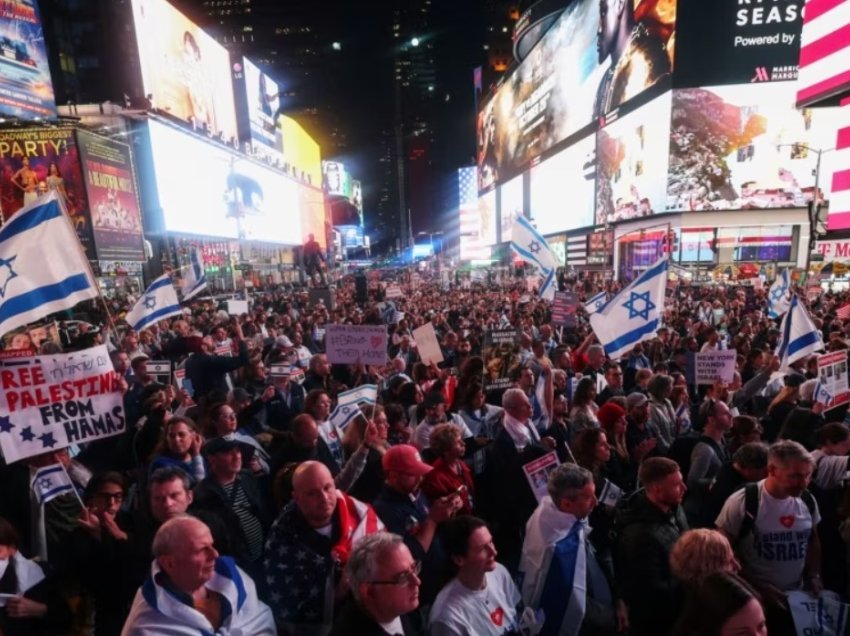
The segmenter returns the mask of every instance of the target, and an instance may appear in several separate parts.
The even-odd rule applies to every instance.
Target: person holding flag
[[[207,281],[202,258],[197,250],[192,250],[190,257],[190,263],[185,269],[181,283],[181,289],[183,302],[187,302],[202,291],[207,287]]]
[[[780,369],[787,369],[799,361],[803,361],[815,352],[824,350],[823,337],[797,295],[793,294],[791,298],[787,312],[782,321],[780,328],[780,337],[776,354],[780,359]]]
[[[154,280],[126,315],[125,320],[132,329],[138,332],[167,318],[183,314],[170,274],[166,273]]]
[[[769,289],[768,296],[768,316],[775,319],[781,317],[785,312],[789,310],[791,301],[789,294],[791,290],[790,273],[786,268]]]
[[[557,259],[545,239],[524,216],[520,215],[515,219],[512,231],[511,248],[526,262],[535,266],[539,271],[543,279],[538,291],[541,298],[551,301],[554,297],[554,293],[557,289],[557,282],[555,278],[556,269],[558,265]]]

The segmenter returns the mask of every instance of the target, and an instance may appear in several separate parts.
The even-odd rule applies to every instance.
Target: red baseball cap
[[[417,450],[413,445],[402,444],[391,447],[383,456],[382,461],[382,467],[385,472],[392,471],[419,476],[425,475],[432,470],[433,467],[423,462]]]

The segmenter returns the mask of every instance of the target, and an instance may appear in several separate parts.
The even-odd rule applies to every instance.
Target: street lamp
[[[820,233],[819,225],[821,225],[820,212],[820,200],[819,191],[820,175],[823,155],[836,149],[835,148],[823,149],[813,148],[804,143],[794,143],[792,144],[779,144],[775,147],[779,150],[784,147],[790,147],[796,149],[804,149],[817,155],[817,160],[814,175],[815,179],[813,196],[811,201],[808,206],[808,216],[810,233],[808,246],[806,254],[806,274],[808,275],[810,264],[811,254],[815,247],[816,239]]]

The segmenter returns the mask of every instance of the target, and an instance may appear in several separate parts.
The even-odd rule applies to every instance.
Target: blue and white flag
[[[545,273],[549,270],[554,271],[559,264],[554,254],[545,239],[532,225],[530,221],[523,216],[518,216],[514,222],[511,235],[511,248],[525,261],[536,266]]]
[[[377,394],[378,392],[376,384],[365,384],[344,392],[337,394],[337,402],[338,406],[352,405],[356,405],[360,403],[366,403],[370,405],[375,405],[377,400]]]
[[[70,478],[64,467],[60,464],[48,465],[37,470],[31,482],[32,489],[40,505],[43,505],[53,499],[65,494],[77,494]]]
[[[542,271],[543,280],[538,291],[539,295],[542,299],[550,301],[554,300],[555,294],[557,290],[557,281],[555,275],[555,268],[550,268]]]
[[[125,320],[134,330],[139,331],[144,329],[155,323],[172,316],[183,314],[170,274],[164,274],[153,282],[146,290],[143,295],[126,315]]]
[[[815,403],[819,403],[828,406],[833,401],[834,397],[822,381],[818,380],[813,395],[813,399]]]
[[[769,289],[768,298],[768,316],[771,318],[778,318],[788,311],[791,304],[790,293],[790,273],[786,268]]]
[[[661,325],[669,263],[667,258],[662,258],[604,305],[595,313],[590,316],[591,325],[606,353],[611,359],[617,359],[631,351],[636,344],[654,338]]]
[[[98,297],[98,289],[82,248],[72,225],[54,193],[50,193],[18,211],[0,230],[0,336],[52,313],[73,308],[78,302]]]
[[[185,269],[181,283],[181,288],[183,301],[188,301],[208,286],[203,263],[197,250],[192,250],[190,260],[190,265]]]
[[[607,291],[602,291],[585,302],[583,306],[587,314],[590,315],[594,314],[606,304],[607,300]]]
[[[344,431],[357,416],[362,414],[359,406],[355,403],[348,403],[350,404],[338,405],[331,414],[329,420],[334,428],[335,427],[341,431]]]
[[[795,362],[816,352],[824,349],[822,335],[813,322],[804,306],[800,304],[799,298],[795,293],[791,299],[789,308],[781,323],[780,330],[780,337],[777,352],[780,362],[780,368],[785,369]]]

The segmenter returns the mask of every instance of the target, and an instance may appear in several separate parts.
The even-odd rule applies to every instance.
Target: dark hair
[[[762,442],[751,442],[741,446],[732,457],[732,463],[737,464],[744,468],[755,469],[766,469],[768,461],[768,445]]]
[[[84,498],[87,502],[92,499],[104,485],[109,484],[118,485],[124,492],[125,488],[125,482],[124,478],[119,472],[109,471],[108,472],[98,473],[92,476],[85,488]]]
[[[486,522],[480,518],[469,515],[460,515],[447,521],[442,524],[441,533],[442,544],[449,558],[456,557],[465,557],[469,549],[469,538],[474,531],[482,527],[487,527]]]
[[[409,406],[415,404],[418,387],[414,382],[404,382],[398,391],[398,399],[401,404],[405,406]]]
[[[680,466],[674,460],[664,457],[651,457],[646,459],[641,463],[639,471],[639,479],[640,483],[647,487],[662,481],[670,475],[680,471]]]
[[[325,389],[313,389],[308,392],[305,398],[303,410],[302,412],[310,414],[312,416],[313,412],[316,407],[319,400],[323,395],[331,396]]]
[[[752,600],[761,601],[760,596],[750,584],[736,575],[723,572],[708,575],[688,600],[673,632],[675,636],[718,636],[726,622]]]
[[[818,429],[815,434],[815,443],[818,448],[822,447],[828,444],[837,444],[846,441],[850,435],[850,429],[844,424],[837,422],[831,422]]]
[[[600,428],[591,428],[582,430],[577,434],[570,446],[578,465],[587,469],[596,474],[599,469],[596,458],[596,447],[602,434],[606,434],[604,430]]]
[[[406,418],[405,409],[400,404],[394,403],[387,403],[385,406],[385,412],[389,427],[391,428],[400,422],[404,422],[406,425]]]
[[[20,543],[20,537],[18,532],[16,529],[7,519],[0,517],[0,546],[4,546],[17,548]]]
[[[591,392],[596,390],[596,384],[592,377],[583,377],[579,382],[575,390],[573,397],[573,406],[583,406],[591,402]]]
[[[148,480],[148,490],[154,485],[160,485],[169,483],[175,480],[180,480],[186,490],[191,490],[191,483],[189,475],[182,469],[175,466],[166,466],[157,469],[151,474]]]

